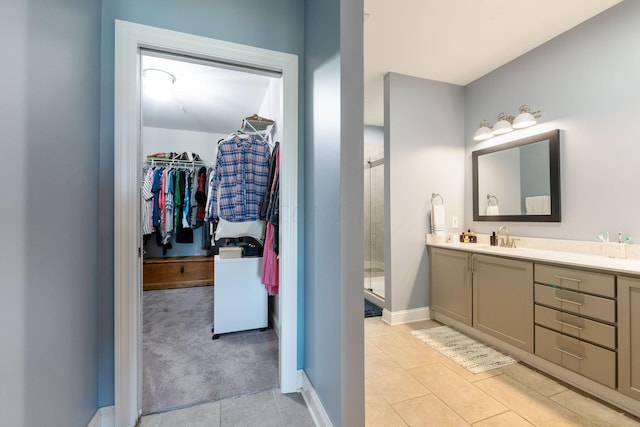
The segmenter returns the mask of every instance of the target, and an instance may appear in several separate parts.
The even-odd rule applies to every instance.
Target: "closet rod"
[[[190,167],[201,166],[214,167],[215,163],[213,162],[200,160],[200,161],[177,160],[167,159],[154,159],[146,158],[145,161],[145,165],[149,165],[153,166],[158,165],[164,165],[175,166]]]

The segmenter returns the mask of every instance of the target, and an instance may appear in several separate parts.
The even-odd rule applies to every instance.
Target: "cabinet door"
[[[430,309],[436,312],[441,313],[468,325],[472,325],[472,298],[470,272],[470,255],[465,252],[432,248],[430,252]]]
[[[484,332],[510,344],[527,351],[533,352],[534,323],[533,312],[533,262],[522,261],[482,255],[473,255],[473,326]]]
[[[629,278],[625,277],[618,277],[618,317],[618,381],[619,391],[636,399],[640,400],[640,279]]]

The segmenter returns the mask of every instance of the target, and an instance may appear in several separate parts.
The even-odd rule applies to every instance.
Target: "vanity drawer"
[[[616,353],[611,351],[547,329],[540,326],[535,326],[535,354],[554,363],[612,388],[616,388]]]
[[[614,298],[615,296],[615,279],[613,275],[560,267],[541,264],[535,264],[535,269],[534,278],[535,282],[540,283],[557,286],[568,289]]]
[[[538,305],[535,305],[535,323],[565,334],[595,343],[612,349],[616,349],[616,327],[591,320]]]
[[[608,299],[581,293],[553,287],[536,283],[534,292],[535,296],[535,302],[544,305],[559,309],[565,311],[593,318],[607,322],[614,323],[616,318],[615,313],[615,300]]]

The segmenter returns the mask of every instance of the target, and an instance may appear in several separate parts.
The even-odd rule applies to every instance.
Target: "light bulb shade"
[[[536,115],[540,116],[540,111],[531,112],[529,108],[526,104],[520,106],[518,115],[513,121],[513,128],[520,129],[528,127],[536,124]]]
[[[498,114],[498,121],[494,125],[491,131],[493,135],[499,135],[507,133],[513,130],[511,123],[508,120],[508,116],[504,113]]]
[[[147,69],[143,71],[144,82],[143,80],[143,91],[144,95],[157,100],[168,100],[173,96],[172,89],[176,79],[173,75],[165,71],[157,69]]]
[[[480,122],[480,126],[476,132],[475,131],[474,140],[477,141],[482,141],[491,138],[493,135],[489,126],[488,121],[484,120]]]
[[[534,116],[529,112],[522,112],[515,118],[512,126],[516,129],[520,129],[528,127],[536,124],[536,120]]]

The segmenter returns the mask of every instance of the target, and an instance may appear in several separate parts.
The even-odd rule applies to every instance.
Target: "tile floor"
[[[281,394],[278,389],[274,389],[254,394],[240,396],[172,411],[141,417],[140,427],[225,427],[229,426],[240,427],[313,427],[314,423],[308,411],[301,394]]]
[[[396,326],[390,326],[381,321],[380,317],[365,318],[365,399],[367,427],[418,426],[546,426],[640,426],[639,422],[568,388],[539,373],[520,364],[512,365],[474,375],[410,335],[412,330],[440,326],[436,321],[426,321]]]
[[[412,330],[440,326],[436,321],[426,321],[390,327],[378,317],[365,318],[365,406],[367,427],[422,426],[493,426],[517,427],[522,426],[609,426],[613,427],[640,426],[640,422],[568,388],[539,373],[520,364],[513,365],[477,374],[470,373],[411,335]],[[282,395],[277,389],[199,405],[184,409],[142,417],[140,427],[206,426],[211,427],[241,426],[262,427],[277,426],[306,427],[315,425],[300,394]]]

